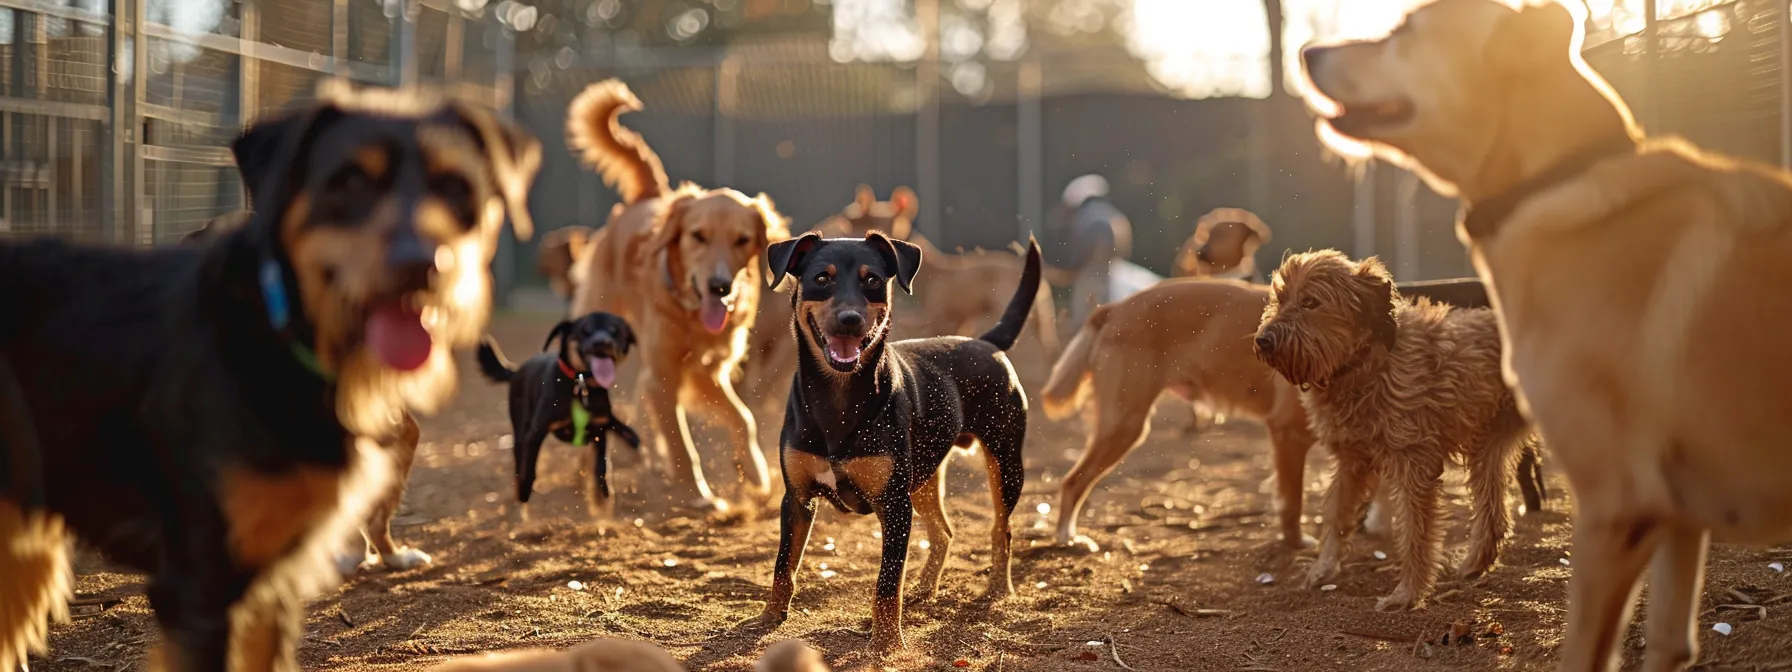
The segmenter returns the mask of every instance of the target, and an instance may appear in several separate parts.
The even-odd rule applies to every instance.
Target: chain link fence
[[[313,96],[318,79],[330,74],[369,84],[453,83],[494,106],[507,106],[511,88],[507,61],[511,37],[479,0],[282,0],[278,2],[231,0],[0,0],[0,181],[0,235],[51,234],[77,239],[146,244],[175,240],[213,216],[243,207],[243,190],[227,146],[247,120]]]

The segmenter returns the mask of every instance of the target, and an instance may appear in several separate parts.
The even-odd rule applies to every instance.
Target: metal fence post
[[[1040,230],[1043,223],[1044,198],[1043,155],[1043,66],[1037,57],[1029,56],[1020,61],[1018,75],[1017,118],[1017,156],[1019,239],[1023,241]]]
[[[939,123],[939,0],[915,0],[915,13],[925,46],[923,55],[916,68],[916,82],[919,102],[916,127],[916,153],[917,188],[921,209],[919,226],[923,234],[938,245],[944,245],[940,198]]]
[[[417,86],[419,78],[419,67],[415,55],[416,29],[420,4],[419,0],[401,0],[400,14],[395,27],[397,34],[392,43],[392,56],[390,60],[396,70],[393,83],[397,86],[407,88]]]
[[[739,56],[725,52],[715,66],[715,90],[713,114],[714,134],[713,160],[714,164],[714,184],[733,184],[736,159],[734,113],[738,106],[738,93],[736,89],[740,67]]]
[[[1414,280],[1421,278],[1420,258],[1421,250],[1420,238],[1421,230],[1418,220],[1417,201],[1420,189],[1420,181],[1415,172],[1400,169],[1396,178],[1394,231],[1395,243],[1395,265],[1394,276],[1399,279]]]
[[[125,156],[123,132],[127,124],[125,82],[121,75],[125,72],[125,53],[127,30],[123,22],[131,0],[108,0],[106,11],[110,19],[105,28],[106,55],[104,71],[108,117],[104,126],[105,138],[100,147],[99,168],[100,178],[98,183],[100,234],[102,239],[117,242],[124,241],[123,214],[127,205],[124,198],[125,167],[128,161]]]
[[[494,101],[494,106],[504,115],[514,117],[515,84],[514,75],[515,46],[514,36],[508,26],[494,18],[490,20],[499,35],[496,48],[495,60],[496,72],[494,86],[498,100]],[[499,246],[492,265],[494,280],[494,301],[497,306],[508,306],[516,283],[519,241],[512,235],[499,235]]]
[[[238,113],[237,126],[246,128],[248,123],[259,115],[259,98],[260,64],[259,60],[248,56],[239,56],[238,104]],[[259,40],[260,14],[256,5],[252,3],[243,3],[240,7],[240,38],[246,42]],[[247,184],[238,184],[241,197],[239,202],[246,208],[250,206],[248,198]]]
[[[124,133],[131,147],[130,161],[132,177],[129,190],[130,220],[134,224],[135,244],[148,244],[153,238],[153,223],[148,214],[155,203],[146,183],[146,168],[142,148],[147,139],[144,135],[145,124],[140,109],[146,99],[149,45],[143,30],[147,12],[147,0],[133,0],[129,27],[133,45],[132,54],[133,65],[130,92],[130,104],[127,117],[129,124]]]

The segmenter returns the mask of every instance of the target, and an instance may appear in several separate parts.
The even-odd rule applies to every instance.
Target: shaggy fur
[[[1443,469],[1458,458],[1468,467],[1473,511],[1470,549],[1459,570],[1464,577],[1480,576],[1494,565],[1511,525],[1504,492],[1522,438],[1529,432],[1512,393],[1499,377],[1500,341],[1492,310],[1453,309],[1424,300],[1411,304],[1402,301],[1383,265],[1374,257],[1355,264],[1334,250],[1291,255],[1273,275],[1269,302],[1254,341],[1258,356],[1287,380],[1300,386],[1315,437],[1332,451],[1338,468],[1325,496],[1318,560],[1308,569],[1309,588],[1335,578],[1365,498],[1380,482],[1394,504],[1400,578],[1395,590],[1376,604],[1383,610],[1421,607],[1435,585],[1442,537],[1438,496]]]
[[[539,162],[539,144],[485,109],[416,92],[353,91],[333,80],[305,107],[255,123],[232,146],[258,212],[246,226],[205,242],[144,250],[78,246],[54,240],[0,241],[0,401],[8,461],[36,471],[0,484],[0,667],[9,669],[42,644],[43,620],[62,609],[69,577],[62,542],[69,532],[114,561],[149,575],[148,598],[163,632],[159,666],[183,670],[294,670],[305,601],[335,580],[330,557],[388,482],[392,458],[365,438],[389,433],[405,408],[436,409],[455,392],[454,345],[469,345],[484,328],[490,303],[488,266],[507,213],[522,236],[529,225],[523,200]]]
[[[1466,211],[1459,231],[1482,278],[1489,282],[1508,345],[1506,371],[1568,477],[1574,496],[1574,571],[1568,587],[1567,629],[1559,651],[1561,668],[1579,672],[1613,669],[1643,569],[1650,568],[1643,671],[1681,670],[1698,659],[1697,636],[1704,558],[1710,540],[1764,545],[1792,539],[1792,490],[1784,485],[1791,468],[1792,350],[1784,345],[1792,322],[1792,174],[1704,152],[1678,140],[1643,140],[1625,104],[1580,57],[1584,23],[1578,2],[1514,8],[1491,0],[1450,0],[1414,11],[1396,36],[1308,50],[1304,58],[1325,140],[1342,151],[1364,148],[1419,170],[1442,192],[1460,195]]]
[[[391,430],[369,438],[376,441],[391,457],[393,474],[385,490],[374,502],[357,535],[336,555],[337,570],[346,575],[361,569],[378,565],[393,570],[406,570],[432,563],[434,558],[422,549],[398,544],[392,536],[391,521],[401,505],[420,438],[420,428],[413,414],[406,409]],[[183,243],[197,243],[213,239],[247,225],[253,215],[248,211],[236,211],[215,217],[183,237]]]
[[[568,125],[572,144],[624,198],[606,225],[589,243],[569,316],[608,311],[636,326],[642,347],[641,398],[659,453],[668,457],[668,474],[690,505],[701,509],[726,509],[729,504],[710,489],[684,417],[689,410],[704,411],[725,430],[751,499],[770,496],[770,479],[753,414],[733,389],[736,368],[748,351],[748,340],[759,310],[764,247],[788,238],[787,223],[764,194],[752,198],[731,189],[706,190],[690,183],[670,190],[657,156],[635,134],[622,128],[615,117],[641,105],[620,81],[610,80],[592,85],[571,103]]]

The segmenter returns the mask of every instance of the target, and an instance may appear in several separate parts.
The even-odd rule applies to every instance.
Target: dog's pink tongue
[[[850,337],[828,336],[827,341],[827,346],[830,356],[836,361],[843,363],[856,363],[860,356],[861,352],[860,346],[861,339],[857,337]]]
[[[400,371],[410,371],[421,367],[427,360],[433,346],[432,337],[423,325],[420,312],[404,307],[400,302],[392,302],[376,308],[369,316],[366,323],[367,345],[385,365]]]
[[[705,329],[712,334],[720,333],[725,327],[728,315],[728,310],[719,297],[705,296],[700,309],[700,319]]]
[[[592,380],[601,388],[608,389],[612,387],[616,378],[615,363],[612,359],[606,357],[591,358],[587,362]]]

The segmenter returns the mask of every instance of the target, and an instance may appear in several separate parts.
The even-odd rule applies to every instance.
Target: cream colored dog
[[[1458,231],[1492,292],[1505,342],[1504,371],[1569,477],[1576,505],[1566,634],[1560,653],[1561,670],[1611,669],[1642,570],[1651,569],[1644,670],[1679,670],[1697,659],[1695,623],[1708,539],[1763,544],[1792,538],[1792,388],[1792,351],[1784,344],[1792,322],[1792,175],[1707,153],[1678,140],[1645,140],[1622,100],[1579,57],[1583,23],[1577,6],[1549,4],[1516,9],[1492,0],[1444,0],[1412,12],[1399,29],[1381,39],[1306,49],[1302,57],[1313,89],[1308,99],[1325,117],[1319,135],[1339,151],[1377,155],[1417,169],[1441,193],[1460,195],[1466,209]]]

